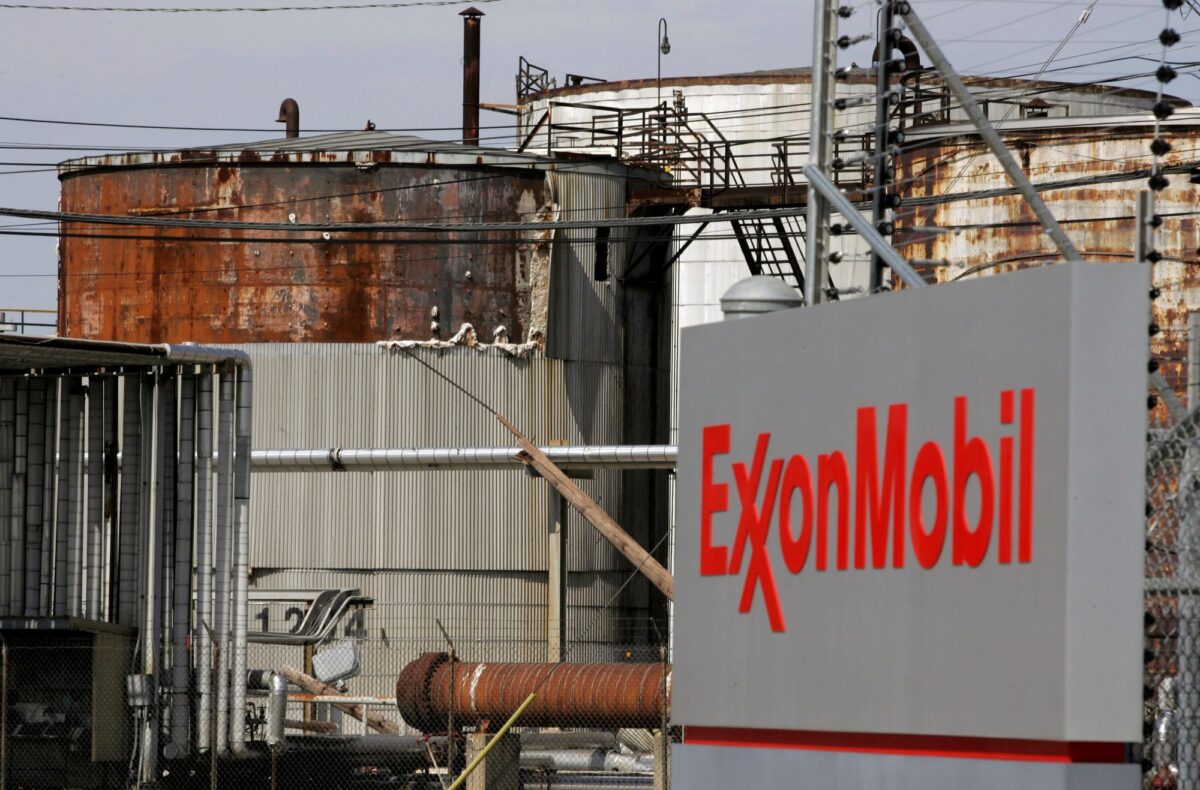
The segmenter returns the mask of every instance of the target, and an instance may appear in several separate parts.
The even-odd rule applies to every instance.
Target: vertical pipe
[[[46,415],[48,382],[44,377],[30,381],[28,423],[27,492],[23,546],[24,558],[24,576],[23,611],[13,613],[35,618],[40,610],[40,582],[42,530],[43,521],[46,448]]]
[[[217,751],[223,754],[227,751],[230,726],[229,671],[230,652],[227,648],[229,642],[230,576],[230,486],[233,465],[232,430],[232,416],[234,382],[232,372],[226,367],[221,370],[219,380],[217,501],[216,506],[216,561],[214,635],[219,649],[216,666],[218,697],[216,701],[217,727]]]
[[[70,394],[67,467],[68,493],[67,507],[68,511],[66,538],[66,614],[75,617],[82,616],[82,583],[83,559],[82,554],[82,518],[83,504],[82,500],[83,454],[83,421],[85,389],[79,379],[74,379]]]
[[[0,615],[7,615],[10,611],[11,600],[10,587],[11,539],[7,523],[2,519],[7,519],[11,511],[13,498],[11,483],[15,460],[16,404],[16,378],[0,378]]]
[[[155,402],[161,395],[155,378],[148,375],[141,390],[140,428],[144,446],[140,479],[142,484],[139,499],[140,554],[142,568],[139,579],[142,631],[140,638],[142,653],[142,670],[150,679],[151,687],[157,689],[160,668],[158,664],[159,620],[158,594],[161,589],[161,564],[159,556],[162,530],[161,509],[158,504],[163,454],[158,433],[162,408]],[[156,701],[147,708],[147,715],[142,734],[141,751],[142,760],[140,778],[143,783],[158,782],[157,769],[160,718],[158,705]]]
[[[810,131],[810,163],[827,173],[832,160],[832,136],[834,121],[835,76],[837,51],[837,2],[833,0],[815,0],[815,13]],[[824,287],[829,259],[829,205],[824,196],[809,190],[806,225],[807,231],[806,269],[804,286],[806,302],[810,306],[825,301]]]
[[[11,509],[9,513],[9,603],[8,614],[19,615],[24,612],[24,559],[25,510],[28,454],[29,402],[29,379],[20,379],[17,384],[15,409],[14,460],[11,481]]]
[[[564,657],[565,645],[567,600],[566,595],[567,559],[566,544],[567,502],[555,488],[549,487],[549,525],[547,551],[547,571],[548,577],[546,622],[547,636],[547,662],[561,662]]]
[[[159,531],[159,569],[158,602],[160,607],[159,622],[159,674],[164,687],[168,686],[173,657],[171,647],[174,586],[174,545],[176,525],[177,413],[178,376],[172,370],[159,376],[159,395],[158,428],[160,452],[160,475],[157,488],[160,506],[161,524]],[[173,708],[170,704],[164,708],[163,717],[169,723]]]
[[[56,482],[56,520],[53,557],[53,616],[60,617],[67,616],[68,568],[67,559],[69,539],[70,456],[70,437],[69,418],[71,411],[70,399],[72,390],[77,386],[77,379],[70,377],[60,378],[59,389],[59,407],[57,417],[58,444]]]
[[[117,571],[118,579],[117,622],[134,628],[138,623],[138,589],[141,572],[138,553],[141,509],[142,433],[142,374],[136,373],[124,377],[122,441],[121,490]]]
[[[197,444],[198,454],[195,496],[196,502],[197,547],[196,558],[197,609],[193,632],[193,643],[197,660],[196,681],[199,693],[199,708],[196,725],[198,749],[203,752],[211,748],[212,679],[213,672],[209,629],[213,628],[212,613],[212,573],[213,565],[211,492],[212,456],[212,369],[206,366],[202,368],[197,384]]]
[[[92,374],[89,378],[87,405],[87,467],[86,488],[87,494],[86,529],[86,616],[93,620],[101,620],[100,595],[102,587],[101,552],[102,540],[104,483],[103,476],[103,446],[104,384],[103,377]]]
[[[878,229],[886,218],[888,208],[887,177],[889,159],[887,152],[891,142],[889,138],[891,70],[889,65],[893,51],[891,32],[894,22],[894,8],[891,0],[885,0],[877,12],[876,83],[875,155],[872,201],[872,222]],[[882,287],[885,267],[883,260],[876,252],[871,255],[871,267],[868,293],[875,293]]]
[[[235,527],[234,558],[233,623],[234,636],[233,641],[232,682],[231,723],[230,742],[235,755],[244,751],[244,728],[241,724],[241,712],[245,709],[246,688],[248,612],[249,528],[252,394],[252,375],[249,365],[242,365],[237,370],[236,437],[236,467],[234,479],[234,511]]]
[[[289,139],[299,138],[299,109],[298,104],[293,98],[286,98],[281,104],[277,121],[286,124],[285,129],[285,137]]]
[[[56,449],[59,442],[59,386],[62,379],[50,379],[47,383],[45,422],[45,448],[43,498],[43,520],[42,524],[38,583],[40,604],[37,615],[50,616],[52,612],[53,547],[55,518],[55,505],[58,489],[56,482]]]
[[[470,146],[478,145],[479,139],[480,85],[480,30],[483,13],[474,8],[469,8],[459,14],[464,18],[463,94],[463,144]]]
[[[190,669],[187,642],[190,626],[189,612],[191,603],[192,559],[192,538],[195,405],[195,376],[190,368],[183,375],[180,386],[179,441],[179,464],[176,488],[177,492],[174,557],[175,564],[172,627],[172,694],[171,739],[178,755],[186,755],[189,751],[190,699],[189,681]]]
[[[283,743],[284,737],[284,722],[286,715],[288,683],[282,675],[272,672],[270,676],[269,695],[267,709],[266,738],[268,746],[274,748]]]
[[[1200,312],[1194,311],[1188,314],[1188,361],[1187,408],[1192,411],[1200,406]]]
[[[119,578],[117,571],[120,548],[118,541],[117,518],[117,503],[119,495],[120,478],[118,465],[119,449],[117,434],[120,418],[119,379],[114,374],[104,377],[104,419],[103,430],[104,452],[104,485],[102,559],[104,585],[102,595],[104,599],[103,614],[107,622],[116,622]]]

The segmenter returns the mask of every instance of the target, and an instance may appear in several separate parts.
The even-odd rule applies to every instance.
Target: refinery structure
[[[57,337],[0,333],[0,617],[8,722],[0,721],[0,787],[242,786],[444,787],[469,764],[482,788],[670,787],[670,746],[682,736],[671,714],[675,566],[676,487],[682,329],[803,304],[879,298],[881,292],[989,277],[1054,262],[1062,253],[943,70],[895,23],[873,63],[840,71],[800,68],[705,76],[597,80],[518,62],[514,104],[487,103],[479,95],[481,11],[463,11],[464,119],[461,140],[446,142],[380,130],[306,133],[293,100],[280,107],[283,138],[170,151],[101,153],[60,162]],[[1083,261],[1145,263],[1151,270],[1151,425],[1165,436],[1199,402],[1192,315],[1200,306],[1193,166],[1200,112],[1168,93],[1039,79],[966,78],[967,88]],[[1175,713],[1180,647],[1162,634],[1147,650],[1146,787],[1200,787],[1173,750],[1200,716]],[[804,172],[820,156],[837,191],[872,220],[865,234],[836,209],[825,228],[808,227],[821,194]],[[511,116],[515,135],[481,142],[481,112]],[[1175,552],[1175,538],[1150,530],[1146,550]],[[1145,214],[1146,179],[1170,175]],[[1184,618],[1178,597],[1156,603],[1173,624]],[[516,713],[517,741],[490,737]],[[903,257],[888,267],[875,235]],[[818,145],[817,115],[834,132]],[[1165,502],[1183,485],[1163,482]]]

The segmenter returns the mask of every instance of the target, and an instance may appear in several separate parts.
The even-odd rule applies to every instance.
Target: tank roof
[[[326,164],[350,164],[360,166],[387,164],[458,167],[481,166],[521,169],[552,170],[562,161],[570,161],[572,170],[586,172],[594,166],[596,173],[611,172],[615,167],[625,172],[629,169],[611,158],[588,156],[549,157],[534,153],[472,146],[374,130],[340,132],[297,138],[278,138],[257,142],[228,144],[205,148],[136,151],[78,158],[64,161],[58,165],[60,176],[98,168],[179,165]]]

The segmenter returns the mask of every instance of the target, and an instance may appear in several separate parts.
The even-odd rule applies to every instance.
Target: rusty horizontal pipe
[[[456,727],[483,727],[502,724],[533,692],[537,696],[521,718],[521,725],[538,727],[655,728],[661,726],[664,697],[664,665],[659,663],[616,663],[594,664],[551,663],[453,663],[447,653],[427,653],[407,665],[396,680],[396,696],[399,712],[408,724],[425,732],[445,732],[451,699]],[[671,666],[665,664],[666,704],[670,702]]]

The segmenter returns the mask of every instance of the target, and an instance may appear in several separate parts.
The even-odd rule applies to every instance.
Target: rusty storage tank
[[[897,163],[898,180],[905,185],[904,204],[897,216],[896,247],[909,258],[926,264],[920,267],[929,279],[947,283],[1056,261],[1058,253],[1023,199],[1015,193],[997,162],[968,125],[957,124],[911,131]],[[1138,192],[1147,189],[1155,118],[1149,114],[1103,117],[1012,120],[1002,128],[1005,141],[1085,260],[1120,262],[1135,259],[1135,206]],[[1157,194],[1156,212],[1162,219],[1154,245],[1163,257],[1154,266],[1153,280],[1159,294],[1153,302],[1153,319],[1163,330],[1151,343],[1167,379],[1182,397],[1186,382],[1187,316],[1200,307],[1200,268],[1197,205],[1200,201],[1200,186],[1190,183],[1187,168],[1200,140],[1200,109],[1180,108],[1163,126],[1163,138],[1173,146],[1163,165],[1177,169],[1167,188]]]
[[[545,306],[532,297],[542,271],[532,241],[512,233],[488,235],[278,232],[96,226],[67,223],[60,249],[59,333],[70,336],[122,341],[234,343],[257,342],[367,342],[392,339],[448,339],[466,322],[488,341],[501,328],[514,343],[534,339],[544,330]],[[472,223],[548,219],[554,203],[552,174],[624,180],[626,168],[601,161],[568,163],[530,154],[461,146],[375,131],[363,131],[169,153],[131,153],[72,160],[59,165],[63,211],[137,217],[277,223],[459,221]]]

